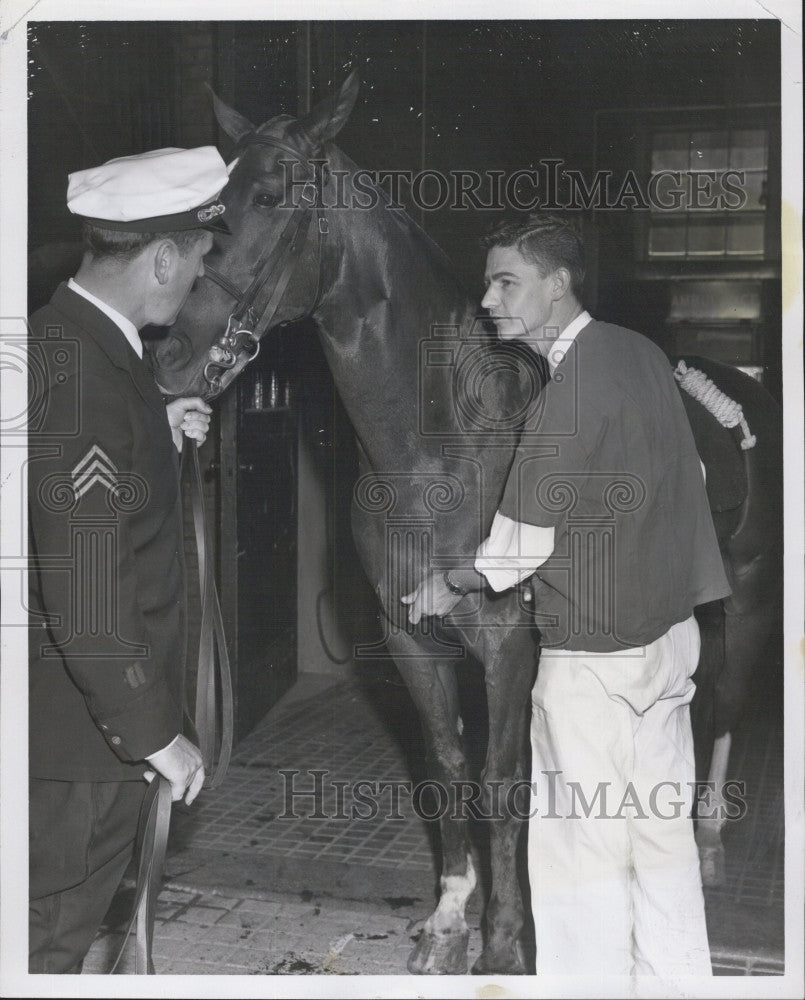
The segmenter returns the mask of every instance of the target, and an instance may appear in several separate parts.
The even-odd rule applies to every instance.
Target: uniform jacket
[[[31,317],[31,390],[28,475],[31,627],[29,631],[29,745],[31,777],[79,781],[131,780],[141,778],[144,757],[166,746],[180,730],[183,693],[184,583],[178,460],[161,394],[146,364],[136,354],[117,325],[92,304],[63,284],[48,304]]]
[[[555,528],[555,549],[533,576],[535,606],[543,646],[604,653],[648,644],[691,615],[695,606],[727,596],[730,592],[716,536],[695,443],[669,361],[655,344],[634,331],[593,320],[580,331],[540,396],[542,411],[536,433],[523,436],[507,482],[500,510],[514,520]]]

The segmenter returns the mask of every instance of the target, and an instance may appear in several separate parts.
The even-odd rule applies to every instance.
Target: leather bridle
[[[209,388],[204,394],[206,399],[214,398],[222,392],[259,353],[261,337],[271,325],[302,253],[312,220],[316,218],[318,233],[317,287],[312,305],[305,313],[315,310],[320,296],[323,241],[329,230],[327,220],[322,214],[321,189],[323,181],[323,163],[315,162],[314,175],[305,182],[300,193],[300,199],[291,212],[275,244],[261,256],[251,269],[252,281],[244,291],[210,264],[205,264],[205,276],[214,282],[236,301],[236,307],[229,318],[226,329],[211,345],[203,371],[204,379]],[[297,162],[300,158],[299,151],[273,137],[255,132],[240,140],[233,154],[250,145],[267,145],[290,153]]]

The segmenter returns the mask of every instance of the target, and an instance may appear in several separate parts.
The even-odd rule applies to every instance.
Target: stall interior
[[[478,236],[505,208],[492,187],[495,176],[506,179],[503,202],[520,210],[538,203],[575,213],[590,250],[585,302],[597,317],[637,328],[672,354],[700,354],[741,367],[781,397],[780,107],[779,26],[776,21],[498,21],[132,22],[37,22],[30,25],[29,125],[29,308],[38,308],[81,259],[80,233],[63,200],[68,172],[155,146],[217,144],[226,157],[230,142],[218,129],[205,83],[256,125],[281,112],[297,114],[335,90],[353,68],[361,78],[358,102],[337,142],[356,163],[370,170],[421,178],[417,198],[407,182],[396,189],[402,204],[447,253],[467,287],[481,294],[484,253]],[[350,428],[334,391],[312,323],[304,321],[271,338],[255,367],[219,402],[214,433],[202,450],[208,508],[217,529],[217,564],[236,683],[238,736],[247,734],[302,671],[344,677],[354,670],[349,650],[382,635],[374,597],[355,557],[349,522],[350,494],[356,460]],[[435,175],[466,178],[443,199]]]

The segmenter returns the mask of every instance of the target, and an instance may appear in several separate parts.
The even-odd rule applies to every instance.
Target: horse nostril
[[[192,352],[190,345],[184,336],[170,334],[163,340],[157,343],[154,348],[154,355],[159,367],[163,369],[174,369],[183,367],[189,362]]]

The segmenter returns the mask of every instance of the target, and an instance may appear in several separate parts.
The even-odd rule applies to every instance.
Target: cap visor
[[[228,235],[233,235],[230,228],[222,216],[218,216],[202,227],[203,228],[213,232],[219,232]]]

